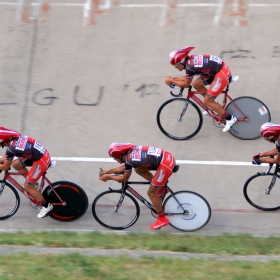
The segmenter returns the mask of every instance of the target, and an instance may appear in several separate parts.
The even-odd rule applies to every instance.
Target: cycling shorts
[[[45,172],[46,172],[50,165],[51,161],[51,159],[48,151],[46,149],[45,152],[41,159],[37,161],[34,161],[32,166],[28,173],[26,178],[26,182],[30,184],[35,184]]]
[[[221,69],[214,77],[214,79],[209,88],[207,92],[207,96],[212,97],[217,97],[229,83],[229,79],[231,75],[231,72],[228,66],[224,63]]]
[[[29,167],[33,165],[33,161],[32,160],[28,158],[20,157],[19,159],[21,164],[25,167]]]
[[[167,151],[163,151],[163,154],[161,162],[158,167],[152,179],[151,185],[155,187],[156,188],[160,188],[164,186],[167,182],[169,178],[173,173],[173,169],[176,164],[175,158],[168,152]]]

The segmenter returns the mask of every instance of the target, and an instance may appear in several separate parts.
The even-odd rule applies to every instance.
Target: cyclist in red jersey
[[[129,143],[118,143],[114,142],[109,147],[109,156],[114,158],[119,164],[124,163],[123,165],[109,170],[102,171],[99,179],[105,182],[108,180],[114,180],[118,182],[127,182],[132,174],[132,170],[134,167],[135,172],[147,180],[151,183],[147,193],[158,215],[157,221],[149,227],[153,230],[159,230],[160,228],[168,225],[169,221],[166,217],[162,207],[162,202],[160,198],[165,185],[167,183],[168,179],[173,173],[173,169],[176,164],[174,157],[168,152],[156,147],[148,146],[139,146]],[[125,173],[122,175],[109,175],[112,173]],[[149,171],[151,170],[157,171],[154,175]]]
[[[224,132],[229,131],[231,127],[237,120],[235,117],[227,113],[225,109],[220,104],[215,101],[215,99],[229,83],[229,80],[231,76],[231,71],[224,61],[219,57],[207,54],[201,54],[189,55],[189,52],[195,48],[189,46],[180,50],[175,50],[170,53],[170,62],[174,67],[180,71],[186,70],[186,75],[179,77],[175,77],[167,76],[165,79],[165,83],[171,87],[176,86],[187,88],[192,84],[196,90],[205,92],[204,97],[204,103],[214,111],[220,115],[222,119],[226,120],[226,124],[222,131]],[[192,82],[195,75],[200,75],[193,83]],[[209,90],[205,87],[209,85]],[[206,111],[202,113],[208,115]]]
[[[49,153],[46,149],[41,143],[34,139],[28,136],[21,134],[16,131],[12,130],[2,127],[0,127],[0,143],[2,148],[7,147],[6,154],[0,158],[0,162],[3,162],[0,165],[0,170],[8,170],[11,165],[19,172],[28,172],[28,174],[23,176],[27,177],[24,184],[24,189],[38,201],[38,204],[42,206],[40,213],[38,214],[38,218],[42,218],[46,216],[48,212],[54,208],[42,195],[33,185],[38,181],[45,171],[49,168],[51,161]],[[28,171],[24,163],[29,162],[33,162],[31,169]],[[14,161],[13,162],[14,157],[19,157]]]
[[[276,141],[276,147],[273,149],[269,151],[261,153],[254,155],[252,160],[252,164],[259,165],[263,163],[265,163],[280,164],[280,125],[269,122],[264,124],[263,124],[260,129],[260,133],[263,138],[271,143],[275,143]],[[275,158],[271,156],[276,156]]]

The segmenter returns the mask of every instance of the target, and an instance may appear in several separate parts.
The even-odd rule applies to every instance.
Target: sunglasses
[[[185,64],[181,63],[176,63],[175,62],[174,67],[178,67],[179,65],[183,65],[185,68]]]

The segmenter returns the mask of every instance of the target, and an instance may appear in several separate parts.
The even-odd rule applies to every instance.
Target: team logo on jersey
[[[16,144],[15,149],[17,150],[21,150],[22,152],[25,148],[27,144],[28,138],[27,136],[23,135],[21,135],[17,141]]]
[[[45,148],[42,144],[37,141],[35,141],[34,146],[34,148],[40,152],[40,153],[44,154],[45,152]]]
[[[133,161],[141,161],[141,150],[137,149],[134,149],[132,152],[132,156],[131,157]]]
[[[150,155],[157,157],[160,157],[162,153],[162,149],[158,148],[157,148],[150,146],[148,150],[147,154]]]
[[[194,58],[194,66],[197,67],[203,67],[203,55],[195,55]]]
[[[211,55],[210,58],[210,60],[216,62],[218,64],[222,64],[222,59],[219,57]]]

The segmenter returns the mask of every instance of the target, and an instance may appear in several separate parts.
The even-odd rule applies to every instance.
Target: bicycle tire
[[[169,220],[169,225],[176,229],[181,231],[190,232],[198,230],[204,227],[209,221],[211,217],[211,208],[207,200],[202,196],[197,193],[190,191],[180,191],[173,194],[180,203],[180,206],[171,194],[164,202],[163,207],[165,214]],[[181,207],[190,212],[185,215]]]
[[[248,96],[243,96],[233,100],[234,102],[239,108],[242,112],[249,120],[248,122],[241,121],[237,121],[232,127],[232,128],[229,132],[234,136],[240,139],[245,140],[251,140],[256,139],[260,137],[260,129],[261,125],[267,122],[271,122],[271,115],[269,110],[263,102],[256,98]],[[232,102],[227,105],[226,110],[229,114],[234,116],[238,119],[242,119],[242,116],[238,110],[233,106]]]
[[[127,193],[125,193],[123,201],[117,212],[114,211],[116,206],[119,202],[122,192],[118,190],[108,190],[98,195],[94,200],[92,204],[92,213],[96,221],[103,226],[109,229],[116,230],[122,230],[130,227],[135,224],[138,219],[140,215],[140,209],[139,205],[134,197]]]
[[[12,185],[5,181],[5,185],[3,191],[0,195],[0,220],[4,220],[9,218],[13,216],[18,210],[20,205],[20,197],[17,191]],[[3,181],[1,179],[0,181],[0,188]]]
[[[66,202],[66,206],[54,205],[52,211],[50,211],[48,215],[52,218],[59,221],[64,222],[71,222],[80,219],[86,212],[88,208],[88,198],[86,193],[81,187],[74,183],[66,181],[58,181],[53,183],[52,182],[52,186],[58,194],[62,200]],[[43,190],[42,194],[48,201],[52,203],[56,203],[61,202],[50,186],[48,186]]]
[[[244,185],[243,192],[245,198],[249,204],[258,209],[265,211],[275,211],[280,209],[280,180],[276,180],[274,185],[268,196],[265,192],[270,184],[272,179],[273,173],[259,173],[252,176],[246,181]]]
[[[193,102],[185,98],[173,98],[163,103],[158,110],[157,115],[157,123],[159,128],[163,134],[170,138],[174,140],[187,140],[195,136],[199,132],[201,128],[203,123],[203,119],[202,114],[198,106]],[[178,121],[179,117],[183,110],[187,100],[189,103],[187,109],[180,121]]]

